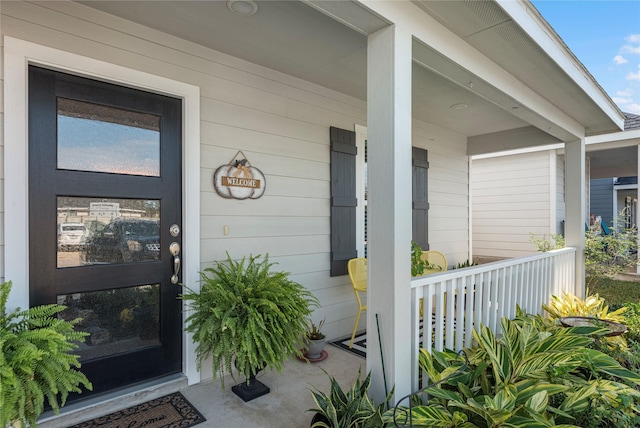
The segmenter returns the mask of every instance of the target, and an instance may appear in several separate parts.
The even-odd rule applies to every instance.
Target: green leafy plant
[[[317,413],[310,428],[377,428],[383,426],[382,413],[393,392],[386,398],[384,402],[376,406],[367,393],[371,383],[371,373],[361,382],[361,373],[359,369],[357,379],[347,392],[342,389],[336,379],[330,376],[330,390],[328,394],[316,389],[311,391],[316,407],[308,410]]]
[[[585,236],[585,270],[588,281],[587,285],[590,289],[603,278],[612,278],[637,264],[637,255],[633,253],[637,246],[637,231],[635,226],[628,228],[624,228],[620,230],[614,231],[608,235],[602,235],[600,227],[590,227]],[[625,224],[622,221],[618,224]]]
[[[579,316],[590,317],[607,320],[619,323],[625,323],[626,319],[624,315],[627,309],[623,307],[613,311],[609,311],[609,307],[606,303],[604,299],[597,294],[588,295],[584,300],[571,293],[564,293],[561,297],[553,295],[551,297],[549,305],[542,305],[543,309],[554,319],[571,316]]]
[[[560,249],[565,247],[565,242],[564,237],[560,234],[543,235],[541,238],[536,235],[530,232],[530,242],[536,247],[537,251],[542,252],[546,252],[551,251],[556,249]]]
[[[478,265],[478,263],[471,261],[468,258],[466,261],[458,263],[454,268],[454,269],[458,269],[465,268]]]
[[[260,256],[243,257],[240,261],[235,261],[227,254],[226,262],[216,262],[215,267],[205,269],[201,274],[201,288],[199,292],[185,287],[186,292],[179,297],[189,303],[189,314],[186,320],[186,330],[192,334],[197,346],[195,350],[199,368],[203,360],[210,358],[214,378],[219,374],[224,389],[224,372],[232,373],[232,364],[248,379],[258,371],[266,367],[281,371],[285,361],[294,355],[303,356],[299,344],[305,333],[311,313],[311,308],[318,305],[318,301],[304,286],[289,279],[289,272],[272,272],[271,267],[275,264],[269,262],[268,255],[259,261]]]
[[[411,273],[412,277],[422,275],[428,270],[441,271],[442,269],[441,267],[434,264],[430,264],[422,258],[423,250],[417,242],[411,241]]]
[[[548,313],[551,319],[559,319],[565,317],[575,316],[586,317],[610,321],[621,324],[626,324],[626,320],[625,313],[627,309],[626,307],[619,308],[613,311],[609,311],[609,307],[598,294],[588,295],[584,300],[570,293],[564,293],[561,297],[553,295],[551,297],[549,305],[542,305],[544,310]],[[605,338],[607,342],[613,346],[618,346],[626,350],[627,342],[623,336],[612,336]]]
[[[640,384],[640,375],[625,369],[608,355],[589,347],[593,340],[592,336],[604,332],[598,327],[561,328],[555,323],[538,316],[529,316],[519,311],[516,320],[501,319],[501,336],[497,336],[486,326],[474,331],[475,346],[465,350],[469,357],[469,365],[457,354],[448,350],[442,352],[421,350],[419,367],[425,371],[432,383],[444,380],[435,387],[425,389],[428,396],[424,404],[414,407],[404,415],[405,420],[411,419],[413,426],[474,427],[577,427],[578,418],[594,406],[609,406],[612,410],[606,417],[610,419],[634,421],[638,411],[639,392],[634,388]],[[390,412],[386,412],[384,420],[389,421]]]
[[[321,340],[326,338],[325,334],[321,332],[323,326],[325,322],[325,318],[317,324],[312,322],[305,332],[305,337],[310,340]]]
[[[635,342],[640,343],[640,303],[629,302],[624,305],[624,308],[626,308],[625,315],[625,325],[628,327],[627,336],[628,339]]]
[[[411,241],[411,275],[414,276],[423,275],[424,271],[427,264],[422,258],[423,249],[415,241]]]
[[[79,357],[71,353],[85,337],[86,333],[75,331],[74,326],[79,323],[80,319],[68,321],[58,318],[58,314],[64,310],[65,306],[55,304],[39,306],[24,310],[18,308],[8,313],[6,305],[12,284],[7,282],[0,285],[0,426],[5,427],[9,424],[16,427],[36,426],[36,420],[43,411],[46,399],[50,407],[57,413],[60,407],[65,405],[70,392],[82,393],[81,386],[91,391],[92,385],[84,374],[77,370],[80,366]]]

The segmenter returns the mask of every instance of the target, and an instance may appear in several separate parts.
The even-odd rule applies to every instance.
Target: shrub
[[[622,307],[610,312],[608,307],[603,299],[597,294],[587,296],[584,300],[570,293],[563,293],[563,297],[551,296],[549,305],[543,305],[543,309],[550,315],[551,319],[559,319],[563,317],[575,316],[596,318],[622,324],[626,323],[625,313],[628,308]],[[624,349],[628,346],[623,336],[607,337],[607,342],[613,346],[619,346]]]
[[[546,252],[551,251],[556,249],[560,249],[565,247],[565,242],[564,237],[560,234],[551,234],[548,238],[546,234],[545,236],[539,237],[532,233],[530,233],[530,242],[536,247],[537,251],[542,252]]]
[[[502,337],[497,337],[487,326],[473,332],[476,346],[465,350],[469,357],[469,364],[465,366],[463,359],[452,351],[420,351],[420,366],[434,383],[446,379],[435,387],[425,389],[427,395],[424,404],[412,408],[410,413],[412,426],[485,427],[514,426],[539,427],[554,426],[575,427],[588,413],[598,411],[598,427],[608,427],[611,422],[623,426],[637,426],[640,394],[633,386],[640,385],[640,375],[625,369],[609,356],[589,347],[594,340],[593,336],[607,331],[598,327],[562,328],[552,321],[538,316],[530,316],[520,312],[515,320],[501,319]],[[390,412],[385,412],[385,420],[391,423]],[[406,415],[399,423],[410,421]]]
[[[598,227],[592,227],[586,232],[585,239],[585,268],[588,281],[587,286],[590,288],[604,278],[612,278],[637,264],[637,256],[633,251],[637,249],[637,231],[634,225],[632,228],[625,228],[606,235],[601,234],[601,229]],[[618,224],[624,224],[623,221]]]

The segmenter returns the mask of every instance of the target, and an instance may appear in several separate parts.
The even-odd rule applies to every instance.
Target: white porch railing
[[[542,313],[542,304],[548,304],[551,295],[560,295],[564,292],[575,293],[575,248],[565,248],[521,258],[511,259],[419,277],[412,280],[412,365],[414,372],[413,380],[417,382],[419,348],[442,350],[446,348],[456,350],[471,346],[473,329],[482,324],[491,328],[496,334],[500,334],[500,319],[504,317],[515,318],[516,304],[528,313]]]

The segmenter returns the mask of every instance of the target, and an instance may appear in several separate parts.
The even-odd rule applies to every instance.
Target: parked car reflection
[[[57,239],[58,251],[74,251],[81,250],[86,243],[88,232],[87,228],[84,223],[81,223],[60,223],[57,227]]]
[[[159,222],[155,220],[132,218],[118,218],[108,224],[100,231],[88,238],[86,245],[86,260],[87,264],[104,263],[125,263],[158,260],[160,255],[159,230]]]

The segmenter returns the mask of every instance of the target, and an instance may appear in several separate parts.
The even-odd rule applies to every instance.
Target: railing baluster
[[[514,318],[517,304],[528,313],[542,313],[542,303],[547,303],[551,295],[560,295],[564,292],[575,292],[575,248],[567,248],[522,258],[507,260],[419,277],[412,280],[412,323],[413,353],[412,368],[417,384],[418,366],[418,348],[443,350],[445,346],[457,351],[472,344],[472,331],[482,324],[492,328],[497,334],[501,317]],[[423,316],[420,320],[420,299],[423,299]]]
[[[464,278],[466,278],[465,310],[466,316],[465,315],[464,340],[464,347],[471,347],[472,335],[472,331],[474,327],[474,316],[475,294],[475,286],[474,275],[468,275]]]

